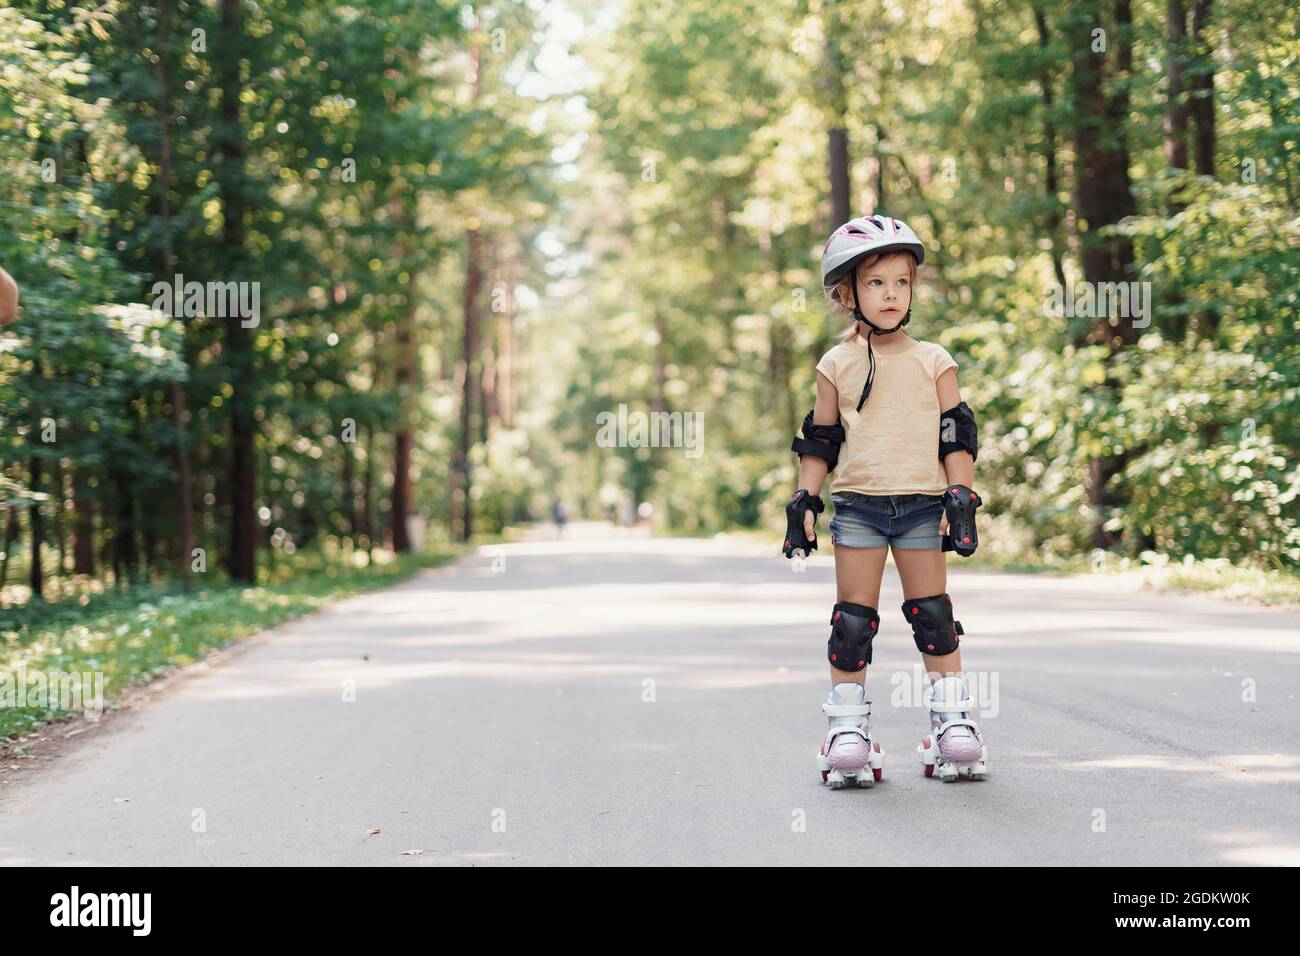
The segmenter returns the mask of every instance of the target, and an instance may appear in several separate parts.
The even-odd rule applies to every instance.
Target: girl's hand
[[[941,536],[947,533],[949,523],[946,511],[941,515],[941,519],[939,528],[939,532]]]
[[[808,557],[817,547],[814,528],[816,516],[824,510],[824,504],[820,497],[809,493],[806,489],[800,488],[795,491],[786,507],[787,527],[782,552],[785,557],[792,558],[797,551],[804,557]]]

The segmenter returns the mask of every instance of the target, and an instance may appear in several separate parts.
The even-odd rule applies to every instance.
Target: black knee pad
[[[924,654],[942,656],[958,650],[959,638],[964,632],[961,623],[954,621],[951,598],[945,593],[935,596],[905,601],[901,608],[912,628],[917,648]]]
[[[835,668],[849,672],[859,671],[871,662],[872,650],[871,643],[878,629],[879,613],[873,608],[849,602],[839,602],[834,605],[831,621],[832,634],[828,642],[828,659]]]

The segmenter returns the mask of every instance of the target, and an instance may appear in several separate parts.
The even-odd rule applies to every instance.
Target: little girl
[[[817,398],[791,448],[800,455],[799,486],[787,507],[788,529],[782,552],[787,558],[816,549],[815,520],[825,508],[819,493],[826,475],[832,472],[831,499],[836,511],[829,525],[834,549],[838,599],[833,608],[828,649],[832,689],[823,709],[831,724],[818,756],[823,782],[838,790],[848,778],[867,788],[882,777],[883,752],[871,737],[865,679],[880,618],[877,609],[887,548],[892,548],[906,600],[901,606],[930,679],[925,695],[931,718],[931,732],[918,747],[925,776],[985,778],[987,754],[961,671],[960,634],[946,587],[945,550],[968,556],[976,550],[975,509],[983,502],[971,487],[978,440],[973,413],[959,395],[954,360],[942,346],[911,339],[903,328],[909,321],[917,268],[924,262],[924,247],[910,228],[893,217],[857,217],[833,232],[822,253],[823,288],[833,305],[853,315],[854,322],[817,364]]]

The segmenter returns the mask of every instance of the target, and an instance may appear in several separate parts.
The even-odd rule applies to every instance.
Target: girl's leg
[[[836,569],[837,601],[855,603],[878,609],[879,594],[888,547],[854,548],[836,544],[834,551]],[[856,672],[848,672],[834,667],[828,663],[832,686],[838,683],[853,681],[865,685],[866,667]]]
[[[829,719],[829,726],[817,757],[823,783],[836,790],[848,782],[856,782],[858,786],[869,787],[882,778],[884,757],[880,743],[870,737],[870,702],[866,695],[865,681],[868,665],[857,671],[840,670],[828,661],[832,689],[823,707]],[[881,536],[881,546],[865,548],[834,544],[838,601],[876,609],[887,549]],[[835,626],[840,632],[840,639],[849,640],[855,647],[865,634],[856,630],[851,633],[843,631],[849,625],[843,621]],[[862,543],[870,543],[875,533],[861,527],[853,528]],[[870,625],[855,621],[852,625],[855,629]]]
[[[894,547],[892,552],[898,568],[905,600],[927,597],[946,593],[946,563],[943,552],[939,549],[903,549]],[[948,654],[940,656],[922,654],[923,662],[929,679],[934,680],[938,676],[961,673],[961,654],[959,648]]]
[[[987,775],[987,752],[977,726],[954,701],[968,697],[965,681],[961,675],[961,655],[959,649],[942,656],[921,654],[931,686],[926,693],[927,706],[930,710],[931,735],[925,737],[918,749],[926,777],[937,774],[944,780],[951,781],[963,774],[982,781]],[[906,599],[929,597],[946,593],[946,563],[941,549],[909,549],[895,548],[894,553]],[[942,707],[944,701],[953,701],[955,709],[947,710]]]

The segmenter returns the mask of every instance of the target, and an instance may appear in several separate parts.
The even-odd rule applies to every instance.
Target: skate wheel
[[[825,770],[821,771],[821,775],[823,783],[826,783],[828,777],[829,771]]]
[[[926,736],[917,748],[917,752],[921,759],[924,776],[929,777],[933,777],[936,760],[934,758],[932,737]]]

